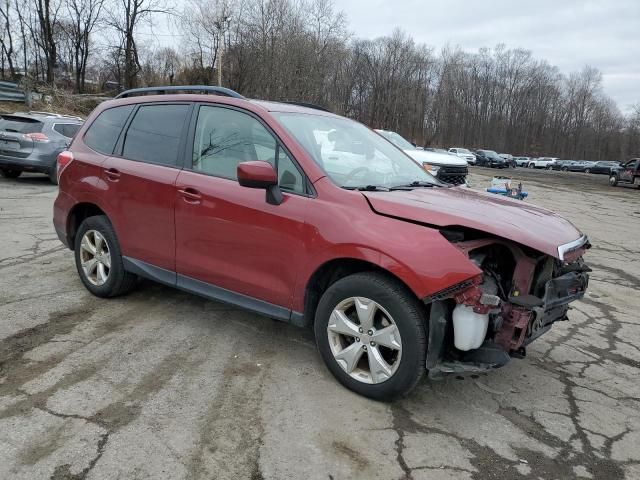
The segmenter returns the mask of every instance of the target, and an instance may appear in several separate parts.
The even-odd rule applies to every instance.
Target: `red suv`
[[[391,143],[359,123],[310,106],[247,99],[230,90],[213,87],[166,87],[129,91],[97,107],[58,161],[59,193],[54,206],[54,224],[61,241],[75,252],[76,268],[85,287],[96,296],[110,297],[126,293],[143,277],[294,324],[313,327],[319,351],[332,374],[348,388],[372,398],[387,399],[411,391],[426,370],[432,378],[451,373],[489,371],[525,354],[525,346],[550,328],[555,321],[567,319],[568,303],[585,295],[589,268],[581,261],[589,240],[568,221],[549,211],[517,201],[442,184]]]

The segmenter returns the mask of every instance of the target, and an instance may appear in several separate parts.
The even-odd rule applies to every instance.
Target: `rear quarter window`
[[[93,150],[108,155],[112,154],[122,129],[135,105],[122,105],[124,106],[110,108],[101,112],[88,129],[85,134],[84,139],[84,143]]]

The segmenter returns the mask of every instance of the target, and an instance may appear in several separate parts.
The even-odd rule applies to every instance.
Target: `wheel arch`
[[[340,257],[329,260],[318,266],[308,279],[305,285],[304,292],[304,310],[301,323],[305,326],[309,326],[313,325],[316,310],[321,297],[326,290],[334,283],[342,278],[356,273],[369,272],[377,272],[388,276],[400,282],[406,289],[409,292],[417,298],[418,297],[407,281],[391,271],[371,261],[353,257]]]
[[[91,202],[80,202],[71,209],[67,218],[67,238],[69,242],[69,248],[73,250],[75,242],[75,236],[81,223],[87,218],[94,216],[103,215],[108,218],[108,216],[103,209],[96,204]]]

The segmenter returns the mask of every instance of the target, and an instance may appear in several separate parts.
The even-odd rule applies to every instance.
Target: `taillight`
[[[57,160],[57,177],[59,181],[62,172],[71,162],[73,160],[73,156],[72,152],[68,151],[63,151],[58,155]]]
[[[45,134],[37,132],[35,133],[28,133],[23,135],[23,138],[31,140],[36,142],[40,142],[44,143],[49,142],[48,138]]]

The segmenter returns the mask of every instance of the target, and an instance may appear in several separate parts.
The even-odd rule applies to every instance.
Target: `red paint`
[[[243,186],[255,188],[264,188],[278,183],[277,173],[271,164],[265,161],[247,161],[239,164],[237,168],[237,174],[238,182]]]
[[[569,222],[548,211],[515,201],[476,194],[461,188],[417,189],[411,192],[364,193],[342,189],[328,179],[322,170],[281,126],[270,111],[286,111],[320,115],[332,114],[290,105],[205,95],[165,95],[127,98],[102,103],[90,116],[69,147],[75,159],[63,171],[60,180],[60,192],[54,206],[54,225],[63,237],[70,234],[69,215],[78,204],[92,204],[103,210],[114,226],[123,254],[227,289],[297,311],[302,313],[306,285],[315,271],[327,262],[338,259],[355,259],[367,261],[398,276],[419,299],[479,275],[481,270],[468,259],[467,255],[444,238],[437,229],[419,223],[438,226],[463,225],[514,241],[557,256],[557,246],[576,239],[581,235]],[[102,155],[91,150],[83,142],[84,133],[101,111],[115,105],[176,100],[229,105],[244,109],[261,118],[275,133],[304,171],[315,192],[312,197],[283,193],[284,201],[278,205],[267,203],[265,189],[243,187],[236,181],[204,175],[199,173]],[[239,176],[272,181],[273,170],[257,161],[239,167]]]

